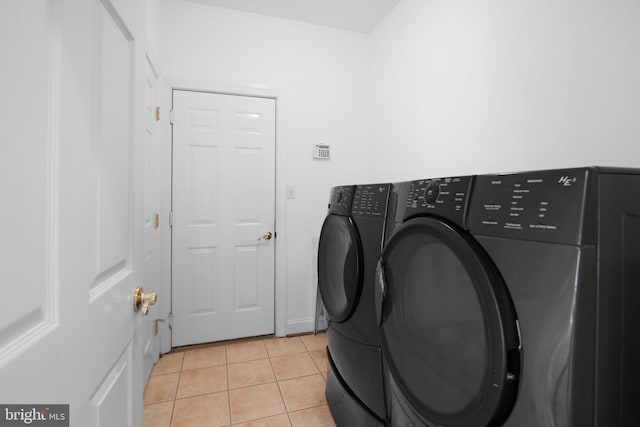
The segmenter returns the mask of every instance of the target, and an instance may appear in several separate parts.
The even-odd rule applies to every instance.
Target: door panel
[[[135,286],[141,283],[142,228],[133,226],[142,223],[141,170],[142,151],[138,149],[142,105],[141,64],[137,36],[143,33],[143,1],[127,2],[124,9],[105,0],[62,0],[54,2],[42,0],[10,0],[0,5],[0,46],[10,78],[0,81],[6,101],[0,111],[1,175],[0,186],[3,202],[0,219],[7,227],[3,235],[1,261],[5,284],[0,297],[0,383],[12,386],[0,388],[0,402],[22,404],[70,404],[73,426],[136,426],[142,423],[142,353],[137,332],[140,316],[133,312],[131,299]]]
[[[119,284],[120,280],[131,273],[131,228],[130,224],[132,180],[130,166],[131,136],[131,108],[129,100],[131,90],[133,66],[131,62],[133,45],[130,35],[117,15],[113,15],[100,5],[95,11],[94,38],[95,36],[94,78],[99,84],[94,87],[94,96],[97,101],[92,119],[95,135],[92,148],[99,154],[95,163],[97,172],[94,176],[94,184],[97,191],[95,196],[97,225],[97,272],[93,282],[91,295],[92,299],[103,289]]]
[[[216,310],[214,303],[219,300],[216,296],[214,287],[209,286],[209,284],[215,282],[216,277],[214,272],[218,271],[217,252],[214,248],[193,248],[189,250],[190,264],[190,271],[189,282],[192,292],[191,309],[192,313],[206,314],[208,313],[215,314]]]
[[[0,217],[4,226],[0,258],[0,268],[3,278],[0,300],[0,368],[55,330],[59,304],[54,298],[57,284],[54,274],[56,266],[54,257],[56,225],[52,216],[57,199],[55,168],[56,164],[55,153],[58,141],[51,138],[49,128],[54,122],[50,105],[53,94],[50,79],[55,74],[55,62],[59,56],[59,49],[51,44],[52,32],[56,24],[45,2],[21,2],[14,0],[2,4],[0,16],[0,51],[3,56],[1,89],[5,100],[0,106],[0,174],[0,195],[2,202]],[[35,70],[42,72],[30,72],[28,81],[24,78],[26,70]]]
[[[97,389],[90,398],[90,403],[92,407],[92,417],[96,426],[132,426],[131,421],[134,409],[131,392],[132,386],[132,346],[129,345],[113,367],[108,373]]]
[[[274,333],[274,241],[261,238],[266,231],[274,232],[275,216],[275,101],[271,99],[181,91],[174,91],[173,226],[173,269],[172,290],[173,312],[173,346]]]

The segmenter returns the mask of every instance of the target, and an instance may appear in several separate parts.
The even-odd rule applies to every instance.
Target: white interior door
[[[132,311],[132,293],[142,278],[142,235],[141,158],[143,88],[142,79],[144,2],[125,0],[6,0],[0,3],[0,52],[2,59],[0,122],[0,222],[3,226],[0,259],[2,278],[0,301],[0,404],[21,404],[27,412],[32,405],[70,404],[70,426],[140,426],[142,422],[142,347],[137,331],[141,324],[141,315]],[[0,425],[4,422],[5,411],[0,411]]]
[[[275,234],[275,100],[269,99],[175,90],[173,94],[173,160],[172,307],[173,315],[172,342],[175,346],[274,333],[274,240],[264,233]]]

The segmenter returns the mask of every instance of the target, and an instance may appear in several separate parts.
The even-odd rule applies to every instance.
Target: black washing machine
[[[490,426],[531,427],[640,426],[636,389],[640,381],[640,323],[636,315],[640,302],[640,170],[594,168],[586,168],[420,180],[396,185],[393,191],[398,197],[396,215],[378,267],[376,293],[377,314],[380,325],[388,424],[392,426],[486,427]]]
[[[385,414],[382,380],[382,359],[374,301],[376,265],[381,254],[390,184],[369,185],[334,187],[331,192],[329,209],[320,234],[318,253],[318,286],[329,321],[327,333],[328,339],[328,356],[332,368],[327,378],[326,397],[333,416],[338,426],[383,426]]]

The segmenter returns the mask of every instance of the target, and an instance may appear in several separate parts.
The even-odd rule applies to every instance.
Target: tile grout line
[[[229,362],[227,350],[227,345],[224,345],[225,358],[225,362],[227,386],[227,403],[229,418],[228,417],[229,424],[227,425],[231,426],[233,425],[232,421],[231,402],[231,389],[230,385],[229,366]]]
[[[182,370],[184,363],[185,354],[183,351],[180,366],[178,381],[173,401],[170,419],[169,420],[169,427],[171,427],[172,426],[175,413],[175,409],[177,398],[177,394],[179,387],[180,381],[182,374]]]
[[[276,381],[276,384],[278,388],[283,405],[285,409],[285,412],[289,421],[290,426],[293,426],[293,423],[283,395],[280,386],[280,382],[277,377],[273,365],[271,356],[269,354],[269,362]],[[268,354],[268,350],[267,348],[267,352]]]

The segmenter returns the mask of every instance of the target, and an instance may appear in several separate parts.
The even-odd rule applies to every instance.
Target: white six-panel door
[[[270,99],[175,90],[173,95],[173,168],[172,289],[173,328],[171,341],[175,346],[274,333],[275,147],[275,100]],[[265,233],[271,233],[272,239],[265,238]]]
[[[142,283],[143,203],[142,189],[143,123],[144,0],[7,0],[0,2],[0,53],[2,60],[0,123],[0,223],[3,227],[0,249],[0,404],[70,404],[70,426],[140,426],[142,422],[142,342],[138,333],[143,317],[132,309],[133,288]]]

